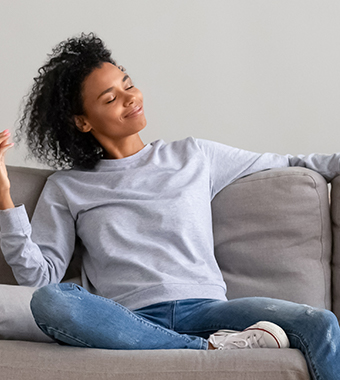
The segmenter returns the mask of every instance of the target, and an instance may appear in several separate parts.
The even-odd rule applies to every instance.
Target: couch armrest
[[[340,321],[340,176],[336,176],[331,182],[331,209],[332,229],[333,237],[332,260],[332,307],[333,311],[337,316]]]

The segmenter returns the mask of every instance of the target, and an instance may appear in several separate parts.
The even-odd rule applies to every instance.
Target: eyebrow
[[[99,95],[97,99],[98,99],[105,94],[112,91],[114,88],[114,86],[111,87],[105,90]],[[122,80],[122,82],[124,82],[128,79],[130,79],[129,75],[125,75]]]

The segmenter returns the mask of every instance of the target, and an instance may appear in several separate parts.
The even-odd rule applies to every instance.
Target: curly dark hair
[[[16,136],[17,141],[21,140],[23,134],[26,138],[30,153],[41,162],[46,163],[54,169],[68,169],[75,166],[85,169],[92,169],[103,155],[103,149],[91,133],[83,133],[77,127],[74,120],[74,116],[84,114],[82,95],[82,85],[85,78],[95,69],[101,67],[104,62],[110,62],[124,72],[125,70],[122,66],[118,66],[111,56],[111,51],[106,48],[102,40],[93,33],[87,34],[82,33],[80,37],[74,37],[62,42],[55,47],[49,57],[48,62],[38,70],[39,75],[34,78],[34,83],[25,103]]]

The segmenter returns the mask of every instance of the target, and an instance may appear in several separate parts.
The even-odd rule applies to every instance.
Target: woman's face
[[[143,108],[143,98],[142,94],[132,83],[131,78],[111,63],[105,62],[101,67],[94,70],[83,82],[82,95],[85,114],[75,118],[78,128],[84,132],[91,132],[96,139],[104,148],[112,144],[121,144],[128,137],[135,135],[146,126],[146,121]]]

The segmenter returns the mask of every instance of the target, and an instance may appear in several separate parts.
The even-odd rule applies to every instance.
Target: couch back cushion
[[[221,191],[212,202],[215,244],[215,253],[227,285],[227,295],[229,299],[250,296],[262,296],[283,299],[325,308],[331,308],[331,273],[330,269],[331,251],[331,230],[327,183],[319,174],[304,168],[283,168],[260,172],[238,180]]]
[[[7,166],[8,173],[11,184],[11,195],[15,205],[24,204],[30,219],[32,217],[35,207],[48,176],[52,174],[55,171],[49,170],[20,167]],[[64,277],[63,281],[67,281],[71,279],[75,281],[79,281],[81,270],[80,271],[82,247],[79,238],[76,242],[75,252]],[[17,283],[10,267],[6,262],[0,250],[0,284],[16,285]]]
[[[25,204],[26,209],[30,218],[31,218],[36,204],[47,178],[54,171],[47,170],[28,168],[9,166],[7,166],[8,173],[11,184],[11,194],[14,204]],[[17,284],[11,269],[6,262],[1,252],[0,253],[0,280],[1,284],[6,284],[13,285]]]

